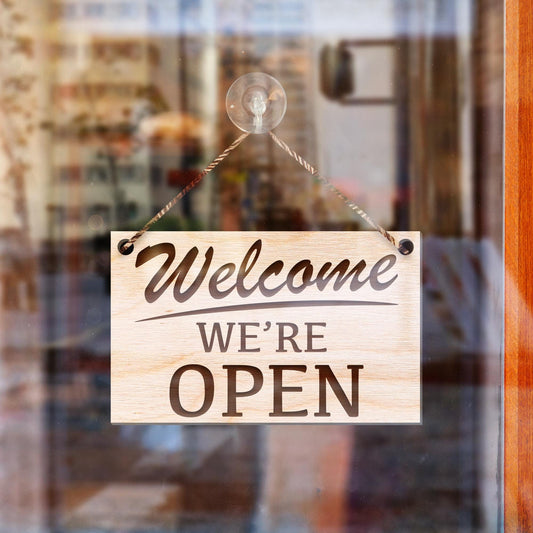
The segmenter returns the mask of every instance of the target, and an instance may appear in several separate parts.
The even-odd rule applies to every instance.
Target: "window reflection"
[[[502,133],[503,3],[498,1],[332,0],[200,0],[5,1],[0,96],[0,226],[1,421],[0,530],[10,531],[162,531],[495,531],[499,520],[498,460],[501,323]],[[239,134],[223,111],[226,91],[239,75],[264,70],[279,79],[288,94],[288,111],[278,130],[281,137],[387,228],[424,232],[423,426],[286,426],[110,426],[109,416],[109,230],[137,230]],[[161,230],[357,230],[369,228],[263,135],[250,138],[153,228]]]

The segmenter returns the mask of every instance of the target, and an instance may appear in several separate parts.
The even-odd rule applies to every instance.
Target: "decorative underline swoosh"
[[[306,301],[287,301],[258,303],[244,304],[223,306],[199,309],[175,313],[165,314],[138,320],[135,322],[141,322],[162,319],[223,312],[243,311],[255,309],[291,308],[298,307],[317,307],[340,306],[394,306],[399,304],[394,303],[374,301],[344,300],[329,300],[319,301],[310,300]]]

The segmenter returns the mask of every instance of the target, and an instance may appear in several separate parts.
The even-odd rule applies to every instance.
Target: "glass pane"
[[[498,529],[501,516],[500,452],[502,309],[502,216],[503,2],[491,0],[19,0],[2,5],[0,121],[0,299],[0,400],[0,532],[61,532],[341,532],[491,532]],[[240,133],[225,115],[224,98],[235,78],[252,71],[265,71],[280,80],[288,96],[288,111],[276,133],[386,228],[423,231],[423,424],[418,426],[130,426],[109,424],[109,230],[136,231]],[[265,135],[253,135],[152,228],[160,230],[360,230],[369,228],[351,210],[317,183]]]

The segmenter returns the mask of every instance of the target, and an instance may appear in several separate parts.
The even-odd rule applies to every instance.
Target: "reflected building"
[[[82,2],[73,0],[50,4],[50,42],[49,81],[51,97],[52,183],[48,208],[50,220],[50,237],[55,240],[83,240],[147,217],[150,213],[149,167],[147,153],[135,141],[134,133],[138,121],[156,105],[164,105],[157,90],[150,82],[152,72],[158,65],[158,51],[148,39],[139,39],[137,35],[139,29],[147,26],[147,13],[141,10],[142,2]],[[112,31],[113,26],[123,28],[132,25],[133,33]]]

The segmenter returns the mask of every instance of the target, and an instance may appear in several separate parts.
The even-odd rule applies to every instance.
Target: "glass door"
[[[494,532],[503,524],[502,452],[503,226],[504,1],[489,0],[108,0],[23,0],[4,3],[0,14],[3,30],[0,69],[1,273],[0,532],[115,532]],[[423,424],[406,426],[382,425],[281,426],[111,425],[109,412],[110,316],[109,231],[136,231],[240,134],[225,114],[226,90],[242,73],[265,71],[280,80],[288,96],[287,114],[275,132],[386,229],[422,231],[422,358]],[[281,231],[368,231],[369,227],[264,135],[254,135],[154,226],[154,230]]]

